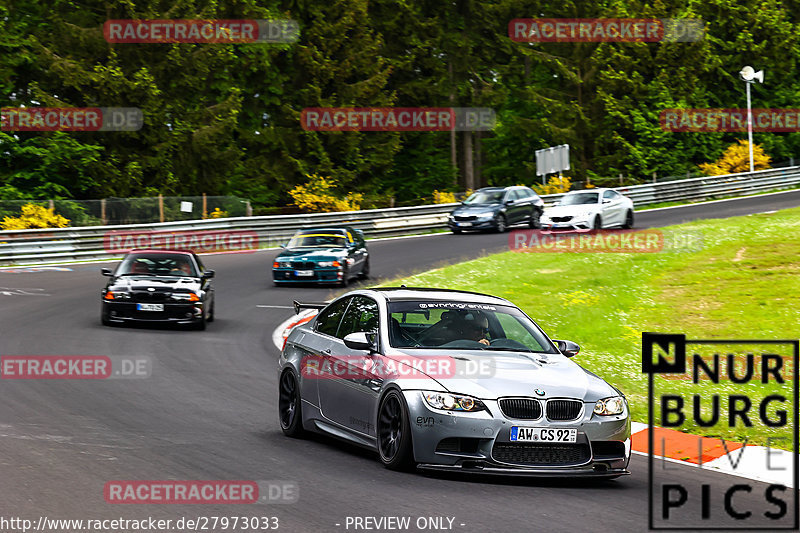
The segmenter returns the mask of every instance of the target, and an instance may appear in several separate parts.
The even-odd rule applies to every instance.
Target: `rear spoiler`
[[[295,313],[299,314],[302,309],[315,309],[320,310],[326,307],[329,303],[324,303],[312,302],[302,303],[295,300],[293,303]]]

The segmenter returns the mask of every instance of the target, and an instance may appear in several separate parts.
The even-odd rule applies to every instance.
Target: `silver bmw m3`
[[[325,433],[376,451],[384,465],[393,469],[424,469],[510,475],[616,477],[626,474],[630,456],[630,413],[623,393],[569,359],[579,352],[577,343],[550,339],[534,321],[506,299],[471,292],[401,287],[355,290],[325,304],[295,303],[295,309],[311,308],[320,310],[312,320],[291,330],[279,360],[279,418],[284,434],[298,438],[306,432]]]

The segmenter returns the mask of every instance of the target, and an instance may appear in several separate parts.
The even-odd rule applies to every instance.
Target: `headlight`
[[[602,399],[597,401],[594,408],[594,413],[598,415],[607,416],[621,414],[625,408],[625,401],[624,397],[618,396]]]
[[[328,267],[340,267],[341,265],[339,261],[323,261],[317,263],[318,266],[323,268]]]
[[[121,300],[130,299],[130,293],[126,292],[111,291],[107,291],[105,295],[104,294],[104,299],[109,300]]]
[[[273,264],[273,268],[291,268],[291,264],[290,262],[280,261],[275,261]]]
[[[171,297],[174,300],[195,302],[200,301],[200,297],[194,293],[173,293]]]
[[[474,412],[486,409],[484,404],[478,399],[472,397],[447,393],[437,392],[424,392],[423,396],[427,404],[432,408],[437,409],[451,411],[459,411]]]
[[[448,214],[447,216],[450,221],[454,220],[454,215],[452,214]]]
[[[488,212],[484,213],[477,214],[477,218],[481,220],[485,220],[490,219],[494,217],[494,213],[492,212]]]

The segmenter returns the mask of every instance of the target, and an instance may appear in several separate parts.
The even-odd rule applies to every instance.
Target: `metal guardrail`
[[[257,236],[260,248],[274,247],[286,241],[297,229],[321,224],[348,224],[363,231],[369,237],[385,237],[421,233],[445,228],[448,213],[458,204],[435,204],[423,206],[330,213],[249,217],[145,224],[9,231],[0,232],[0,265],[33,264],[114,258],[120,256],[119,252],[108,251],[106,238],[115,232],[184,232],[251,231]],[[616,188],[619,192],[631,198],[637,206],[666,202],[709,199],[724,196],[739,196],[779,189],[800,186],[800,166],[756,172],[697,178]],[[548,205],[560,199],[562,195],[547,195],[542,197]]]

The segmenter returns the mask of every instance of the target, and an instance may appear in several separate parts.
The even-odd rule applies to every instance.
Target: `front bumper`
[[[190,324],[199,321],[202,317],[204,304],[200,302],[188,303],[161,303],[164,307],[163,311],[147,311],[137,310],[137,302],[117,302],[102,300],[102,311],[103,317],[112,322],[120,323],[129,322],[144,322]]]
[[[497,401],[482,400],[489,411],[453,414],[428,408],[419,391],[406,391],[404,395],[408,404],[415,459],[421,469],[505,475],[560,477],[576,476],[601,477],[614,477],[627,474],[631,450],[629,413],[625,412],[620,416],[602,417],[593,414],[591,405],[585,403],[583,412],[578,419],[566,422],[556,422],[545,420],[514,420],[506,418],[500,409]],[[511,426],[577,428],[577,442],[557,444],[510,441]]]
[[[344,274],[342,269],[333,267],[327,268],[315,268],[311,270],[302,271],[291,268],[272,268],[273,281],[278,284],[283,283],[336,283],[341,281]],[[298,272],[311,272],[311,275],[299,275]]]
[[[455,229],[462,230],[479,230],[492,229],[496,227],[495,219],[491,218],[490,219],[466,221],[448,220],[448,226],[451,230]]]
[[[542,217],[541,222],[541,227],[543,230],[558,231],[586,231],[592,229],[591,222],[587,219],[575,219],[565,222],[554,222],[548,218]]]

